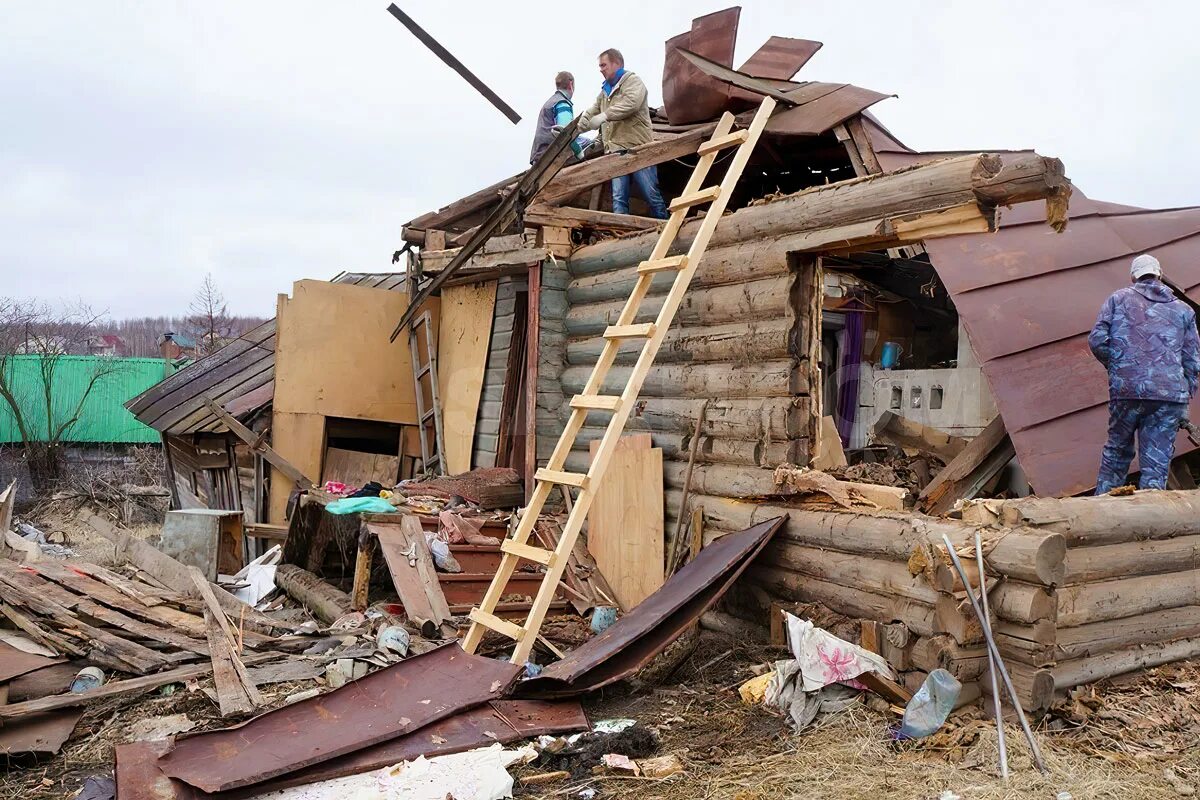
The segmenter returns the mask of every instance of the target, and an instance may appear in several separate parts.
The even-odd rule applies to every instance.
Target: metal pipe
[[[1029,745],[1035,763],[1042,773],[1048,773],[1039,747],[1035,739],[1007,669],[999,652],[978,601],[970,587],[970,582],[951,541],[947,535],[943,534],[942,538],[955,568],[966,590],[967,596],[977,617],[980,621],[989,651],[1001,676]]]
[[[1009,775],[1005,733],[1002,715],[1001,699],[995,659],[989,649],[988,653],[995,718],[998,736],[999,764],[1002,779],[1007,783]],[[991,631],[985,569],[980,532],[977,528],[974,533],[975,552],[979,576],[980,599],[983,612],[982,628],[990,637]]]

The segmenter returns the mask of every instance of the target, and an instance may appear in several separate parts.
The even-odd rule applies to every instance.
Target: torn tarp
[[[613,625],[557,662],[545,668],[539,676],[521,683],[517,691],[520,695],[535,697],[573,696],[597,689],[630,675],[650,661],[695,623],[704,612],[714,605],[784,523],[785,517],[777,517],[740,532],[722,536],[701,550],[698,556],[673,576],[659,589]]]
[[[164,773],[212,793],[259,783],[398,737],[458,712],[504,696],[517,678],[519,666],[466,653],[455,643],[410,658],[320,696],[277,709],[235,727],[203,733],[178,740],[174,749],[159,761]]]

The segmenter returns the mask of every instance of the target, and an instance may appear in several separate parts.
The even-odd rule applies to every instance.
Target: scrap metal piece
[[[8,720],[0,731],[0,756],[10,757],[22,754],[35,754],[48,755],[57,753],[70,736],[84,712],[79,709],[61,709]]]
[[[272,711],[235,727],[203,733],[178,740],[174,749],[159,761],[164,773],[211,793],[260,783],[400,736],[469,708],[503,696],[519,676],[520,666],[465,653],[456,643],[405,660],[323,695]]]
[[[662,88],[665,111],[670,122],[674,125],[708,121],[718,116],[725,108],[730,92],[728,86],[701,72],[679,54],[681,50],[689,50],[726,67],[732,64],[740,14],[740,7],[733,7],[695,18],[689,30],[666,41]]]
[[[453,69],[509,119],[514,124],[521,122],[521,117],[493,91],[477,77],[460,61],[413,20],[392,3],[387,10],[404,25],[424,44],[445,63]]]
[[[545,668],[539,676],[521,683],[517,691],[522,696],[553,697],[574,696],[603,687],[636,672],[696,623],[700,616],[715,604],[785,522],[785,517],[777,517],[740,532],[722,536],[704,548],[696,558],[673,576],[659,589],[613,625],[557,662]]]
[[[430,757],[460,752],[496,742],[503,744],[538,736],[587,730],[590,726],[578,701],[503,700],[480,706],[434,723],[392,740],[286,775],[265,783],[215,794],[208,793],[165,775],[158,764],[158,758],[169,750],[168,742],[136,742],[118,746],[115,753],[118,784],[117,800],[236,800],[280,789],[348,776],[386,767],[421,756]]]

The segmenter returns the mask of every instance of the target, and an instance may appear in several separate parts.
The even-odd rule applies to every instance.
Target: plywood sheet
[[[404,515],[397,524],[380,522],[367,523],[367,530],[376,536],[407,617],[439,625],[449,619],[451,614],[436,573],[421,524],[414,516]]]
[[[282,295],[278,305],[274,405],[275,412],[310,414],[411,424],[416,423],[416,406],[409,343],[404,335],[389,343],[390,333],[409,303],[404,292],[311,280],[296,281],[291,298]],[[434,299],[429,306],[436,320],[438,302]]]
[[[376,481],[386,488],[394,486],[397,480],[399,465],[399,456],[362,452],[330,447],[325,452],[324,466],[321,479],[323,483],[327,481],[336,481],[360,488],[370,481]]]
[[[441,293],[440,326],[438,345],[439,394],[442,405],[443,434],[448,474],[457,474],[470,470],[473,439],[489,349],[492,321],[496,303],[497,281],[444,288]]]
[[[301,414],[285,412],[275,408],[272,417],[271,446],[284,458],[304,474],[310,476],[320,475],[325,438],[325,418],[319,414]],[[272,468],[269,514],[268,522],[272,524],[286,524],[286,504],[293,485],[288,477],[276,469]]]
[[[662,449],[650,447],[650,434],[636,434],[621,438],[589,511],[588,548],[602,574],[611,586],[622,609],[630,610],[662,586],[664,579],[664,502]],[[590,445],[593,457],[599,442],[594,440]]]

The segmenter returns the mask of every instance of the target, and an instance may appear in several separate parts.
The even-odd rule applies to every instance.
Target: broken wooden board
[[[193,566],[189,571],[194,585],[205,604],[205,616],[208,627],[208,641],[219,707],[223,716],[252,713],[255,709],[263,704],[263,699],[248,675],[235,647],[235,638],[223,611],[217,601],[208,580]]]
[[[873,426],[872,435],[874,440],[894,444],[906,450],[913,450],[932,454],[947,462],[953,459],[967,447],[968,440],[908,419],[889,410],[884,412]]]
[[[635,434],[621,437],[604,478],[596,489],[596,495],[588,516],[587,547],[614,593],[622,610],[631,610],[664,584],[664,503],[662,449],[651,447],[651,434]],[[590,451],[594,457],[600,440],[590,442]]]
[[[395,524],[373,522],[365,523],[368,531],[378,539],[394,584],[408,617],[424,627],[426,622],[438,627],[452,616],[437,576],[421,524],[415,516],[406,515]]]
[[[950,511],[958,500],[973,499],[1008,463],[1016,454],[1001,417],[997,415],[982,432],[969,443],[922,491],[919,497],[921,509],[929,515],[941,515]]]
[[[445,467],[448,474],[458,474],[470,470],[475,430],[490,345],[492,322],[496,304],[497,280],[481,283],[445,287],[441,294],[441,314],[437,346],[438,378],[445,453]]]
[[[847,461],[835,421],[832,416],[824,416],[821,421],[818,440],[810,466],[815,470],[824,470],[848,465]]]
[[[324,465],[321,477],[323,484],[330,481],[339,482],[359,489],[373,480],[389,490],[396,484],[399,475],[400,461],[398,456],[357,451],[331,447],[327,447],[325,451]]]

